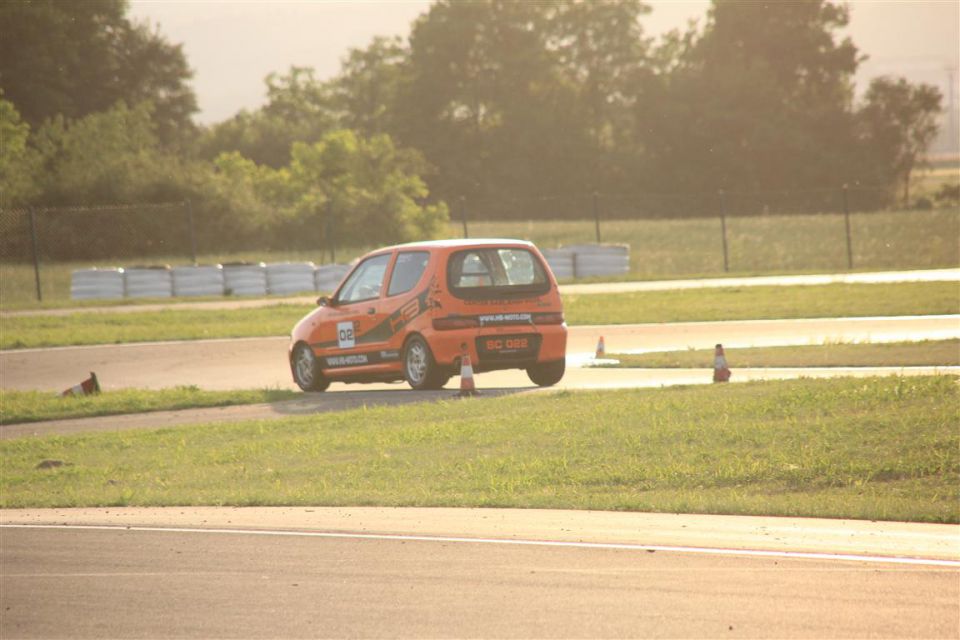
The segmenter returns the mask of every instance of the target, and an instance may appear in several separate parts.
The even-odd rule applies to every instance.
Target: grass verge
[[[800,516],[960,523],[960,402],[960,388],[953,376],[783,381],[697,387],[529,395],[367,409],[286,419],[167,429],[0,441],[4,470],[0,482],[0,506],[7,508],[132,505],[353,505],[550,508]],[[46,459],[64,463],[54,468],[37,467]]]
[[[867,367],[890,366],[960,366],[960,340],[953,340],[865,344],[844,343],[804,346],[725,349],[727,362],[732,367],[752,368],[759,367]],[[595,366],[606,368],[709,368],[713,367],[714,349],[696,350],[635,354],[610,354],[609,357],[619,360],[619,364],[604,364]]]
[[[64,397],[46,392],[0,390],[0,424],[10,424],[62,419],[180,409],[274,402],[290,399],[299,395],[292,391],[275,389],[228,391],[205,391],[193,386],[181,386],[173,388],[158,390],[146,390],[132,389],[104,392],[97,395]]]
[[[767,287],[737,287],[702,290],[687,290],[625,293],[614,295],[569,295],[564,297],[564,309],[567,322],[572,325],[619,324],[657,322],[709,321],[799,318],[955,314],[960,312],[960,295],[957,284],[952,282],[869,284],[834,284],[814,286]]]
[[[787,287],[753,287],[616,294],[570,295],[564,297],[565,314],[569,325],[623,324],[629,323],[858,316],[960,314],[960,299],[955,282],[925,283],[869,284],[839,284]],[[15,316],[3,318],[0,334],[0,349],[173,340],[275,336],[288,334],[296,322],[314,307],[307,305],[282,304],[258,308],[226,310],[169,309],[164,311],[119,313],[81,312],[64,316]]]

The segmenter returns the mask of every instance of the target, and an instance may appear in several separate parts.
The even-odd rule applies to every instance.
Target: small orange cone
[[[597,359],[604,358],[606,355],[605,348],[605,344],[603,336],[600,336],[599,340],[597,344],[595,356]]]
[[[474,383],[472,366],[469,354],[465,353],[461,357],[460,390],[457,397],[467,397],[479,395]]]
[[[82,396],[96,394],[100,393],[101,389],[96,375],[94,372],[90,372],[90,377],[79,384],[72,387],[62,392],[61,396],[65,397],[70,396]]]
[[[731,376],[731,372],[727,365],[723,348],[721,344],[717,344],[715,348],[715,356],[713,382],[728,382]]]

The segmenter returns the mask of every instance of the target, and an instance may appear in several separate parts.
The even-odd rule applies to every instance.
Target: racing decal
[[[383,321],[367,332],[357,337],[357,344],[360,345],[373,342],[386,342],[395,334],[400,331],[413,320],[427,310],[427,298],[430,290],[424,290],[402,306]]]
[[[407,303],[396,313],[391,315],[389,319],[390,323],[391,332],[395,333],[404,326],[420,314],[420,307],[421,305],[419,297],[412,299]]]
[[[323,357],[324,364],[323,368],[327,369],[360,366],[398,361],[400,360],[400,352],[397,350],[382,350],[373,352],[345,355]]]
[[[430,289],[426,288],[383,321],[364,334],[357,335],[352,321],[337,322],[337,335],[335,341],[331,341],[312,343],[311,347],[317,350],[335,348],[351,348],[373,342],[385,342],[416,318],[424,313],[431,307],[438,306],[429,299]]]
[[[337,322],[337,346],[342,349],[353,348],[356,340],[354,324],[353,321]]]
[[[506,314],[496,314],[482,315],[478,316],[478,320],[481,327],[488,326],[504,325],[523,324],[533,324],[533,316],[529,313],[510,313]]]
[[[329,368],[364,365],[369,364],[369,357],[365,354],[353,354],[351,355],[326,357],[325,360],[326,366]]]
[[[468,298],[461,301],[468,306],[474,305],[493,306],[506,306],[518,304],[522,304],[531,306],[536,305],[541,306],[541,298],[536,297],[534,298],[517,298],[495,299],[480,299],[482,298],[472,299]]]

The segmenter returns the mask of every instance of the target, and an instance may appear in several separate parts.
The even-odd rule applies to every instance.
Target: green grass
[[[313,307],[305,305],[274,305],[265,307],[231,310],[170,309],[161,311],[120,313],[81,312],[67,316],[55,316],[49,315],[2,318],[3,329],[0,333],[0,349],[44,347],[65,345],[116,344],[150,341],[210,339],[289,335],[295,323]]]
[[[960,313],[960,294],[956,283],[933,282],[929,283],[867,284],[841,284],[787,287],[753,287],[616,294],[569,295],[564,297],[565,316],[569,325],[623,324],[627,323],[861,316],[950,314]],[[156,312],[80,312],[64,316],[43,315],[3,318],[0,333],[0,349],[43,347],[52,346],[287,335],[295,323],[314,307],[307,305],[282,304],[258,308],[227,310],[170,309]]]
[[[960,522],[960,389],[954,376],[812,380],[597,392],[543,394],[364,409],[279,420],[1,441],[3,473],[0,479],[0,506],[7,508],[133,505],[348,505],[547,508],[799,516],[945,522]],[[64,462],[54,469],[36,468],[44,459]]]
[[[868,284],[836,284],[813,286],[720,288],[713,289],[626,293],[613,295],[568,295],[564,297],[564,312],[569,325],[620,324],[658,322],[707,321],[800,318],[954,314],[960,312],[960,289],[956,283],[946,282],[926,283]]]
[[[169,389],[153,390],[130,389],[115,391],[106,391],[96,395],[63,397],[49,392],[0,390],[0,424],[9,424],[86,417],[193,408],[276,402],[293,398],[299,395],[291,391],[275,389],[227,391],[205,391],[193,386],[181,386]]]
[[[847,270],[847,260],[844,221],[841,215],[799,215],[791,216],[728,217],[727,226],[730,274],[773,274]],[[938,210],[855,213],[850,216],[854,268],[858,270],[915,269],[960,266],[960,208]],[[679,220],[601,220],[602,241],[631,245],[631,279],[674,278],[696,276],[724,275],[720,218]],[[7,309],[62,306],[72,304],[69,298],[70,273],[73,269],[144,264],[188,264],[184,256],[141,257],[133,256],[123,259],[41,264],[41,282],[45,303],[36,302],[33,264],[0,263],[0,307]],[[532,240],[542,248],[595,242],[595,229],[591,211],[585,211],[582,221],[547,220],[506,222],[469,222],[470,237],[512,237]],[[329,261],[329,255],[320,249],[310,252],[275,252],[213,253],[197,256],[201,264],[241,261],[312,261],[318,264]],[[376,247],[358,247],[337,249],[337,260],[344,263]],[[462,237],[461,222],[453,220],[448,227],[446,237]]]
[[[867,367],[890,366],[960,366],[960,340],[953,340],[867,344],[842,343],[807,346],[725,349],[726,360],[730,367],[752,368],[761,367]],[[692,350],[635,354],[608,354],[610,358],[619,359],[619,364],[605,364],[596,366],[610,368],[713,368],[714,350]]]

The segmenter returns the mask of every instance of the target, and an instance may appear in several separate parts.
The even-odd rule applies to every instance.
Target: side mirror
[[[321,296],[316,300],[317,305],[322,307],[329,306],[333,306],[332,301],[329,297],[325,296]]]

